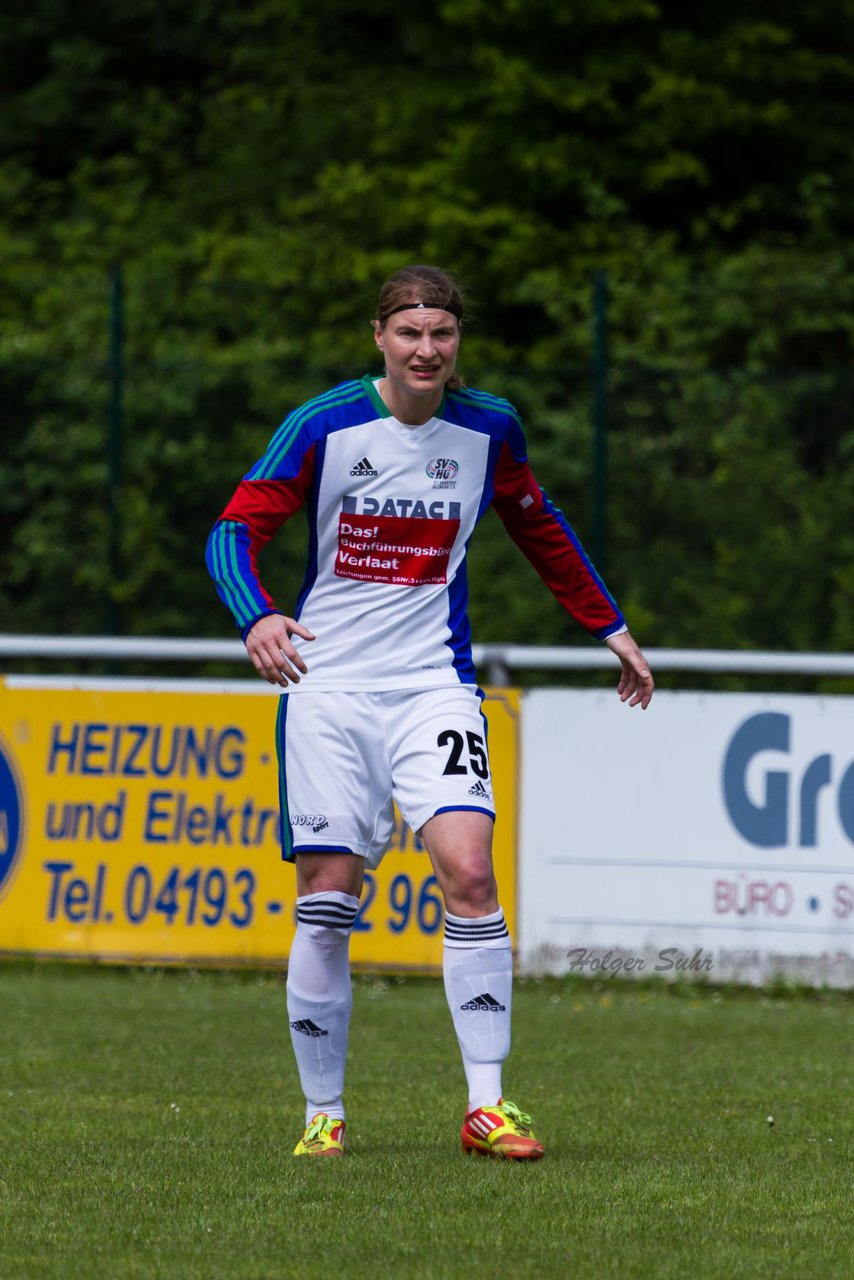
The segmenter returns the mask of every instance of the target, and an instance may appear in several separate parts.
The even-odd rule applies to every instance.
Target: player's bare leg
[[[342,1099],[352,999],[349,962],[349,943],[363,881],[363,859],[351,854],[302,853],[297,855],[297,929],[288,964],[287,1003],[292,1042],[306,1101],[306,1128],[294,1154],[303,1155],[337,1156],[343,1154],[344,1108]]]
[[[420,832],[445,900],[446,914],[443,963],[446,993],[461,1052],[468,1085],[468,1106],[461,1136],[464,1151],[513,1159],[528,1159],[542,1157],[543,1149],[530,1130],[530,1118],[512,1104],[502,1102],[501,1068],[509,1052],[512,987],[512,953],[509,933],[498,900],[492,861],[492,820],[487,814],[468,810],[454,810],[433,816]]]
[[[489,815],[480,811],[454,810],[435,815],[423,827],[420,833],[426,847],[445,902],[446,910],[456,916],[474,919],[498,910],[497,889],[492,862],[493,821]]]
[[[297,884],[298,897],[329,891],[343,892],[359,898],[364,880],[364,858],[351,854],[317,852],[298,854],[296,860]]]

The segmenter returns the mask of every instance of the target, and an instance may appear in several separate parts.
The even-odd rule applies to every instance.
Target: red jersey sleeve
[[[312,487],[314,470],[314,445],[304,455],[299,471],[291,478],[262,479],[244,478],[216,523],[208,541],[207,563],[221,597],[232,612],[243,637],[261,617],[279,611],[260,581],[257,563],[258,553],[282,525],[305,504]]]
[[[520,548],[559,602],[585,629],[601,640],[625,627],[624,617],[585,552],[577,536],[561,512],[538,484],[526,460],[519,461],[514,458],[509,445],[504,442],[496,466],[492,504],[514,541]]]

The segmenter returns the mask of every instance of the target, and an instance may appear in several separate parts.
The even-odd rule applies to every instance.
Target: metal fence
[[[0,660],[21,658],[161,662],[246,662],[246,651],[241,641],[194,638],[41,636],[0,634]],[[645,650],[653,671],[823,677],[854,677],[854,654],[804,653],[649,648]],[[506,644],[473,645],[474,662],[487,671],[489,683],[496,686],[509,685],[514,671],[578,671],[616,668],[618,660],[607,647],[559,647]]]

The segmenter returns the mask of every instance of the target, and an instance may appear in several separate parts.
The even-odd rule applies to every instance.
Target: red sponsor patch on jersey
[[[368,581],[410,586],[446,583],[449,559],[460,525],[459,520],[377,515],[372,517],[341,513],[339,517],[338,544],[335,567],[336,576]]]

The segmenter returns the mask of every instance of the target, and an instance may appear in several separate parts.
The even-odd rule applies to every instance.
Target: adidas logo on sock
[[[378,476],[378,472],[372,465],[368,458],[365,456],[351,469],[350,475],[356,477],[373,477]]]
[[[467,1011],[504,1012],[506,1007],[488,993],[484,993],[460,1006],[461,1010]]]
[[[320,1028],[309,1019],[290,1021],[291,1029],[307,1036],[316,1037],[327,1036],[329,1031]]]
[[[476,781],[467,794],[470,796],[489,798],[489,793],[481,781]]]

